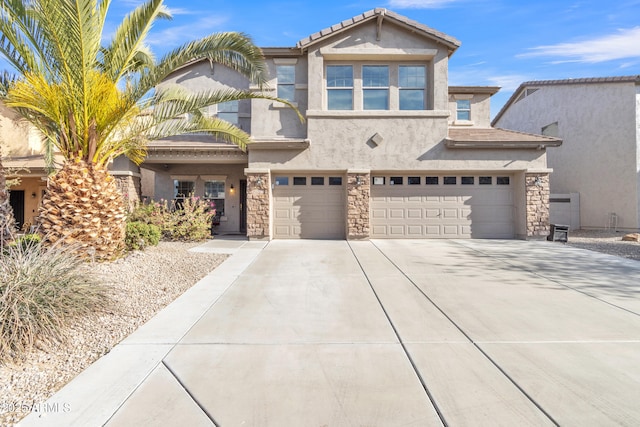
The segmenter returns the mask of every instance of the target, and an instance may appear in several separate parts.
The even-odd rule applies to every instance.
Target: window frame
[[[236,126],[240,125],[239,124],[239,100],[233,100],[220,103],[216,105],[216,117],[221,120],[223,120]],[[224,117],[226,116],[235,118],[234,120],[230,120]]]
[[[410,64],[397,64],[397,78],[398,100],[398,110],[403,111],[416,111],[427,110],[427,69],[426,65]],[[401,74],[400,70],[403,68],[411,68],[409,67],[422,68],[424,71],[423,84],[422,86],[418,85],[413,86],[411,85],[403,86],[401,80]],[[402,108],[402,91],[408,92],[409,91],[422,91],[422,108]]]
[[[472,118],[471,113],[471,99],[456,99],[456,120],[461,121],[471,121]],[[467,106],[461,107],[461,103],[469,104]],[[461,117],[461,114],[465,116],[466,117]]]
[[[362,109],[368,111],[375,110],[379,111],[384,110],[389,110],[390,106],[390,65],[366,64],[360,64],[362,88]],[[386,69],[386,85],[377,85],[379,84],[368,85],[369,82],[364,80],[374,80],[373,77],[365,77],[365,69],[373,69],[375,68],[382,69],[382,68]],[[386,96],[384,108],[369,108],[367,105],[367,94],[372,94],[375,92],[384,92]]]
[[[277,84],[276,91],[277,97],[291,102],[295,102],[295,98],[296,92],[295,88],[296,74],[296,64],[276,64],[276,76]],[[285,68],[289,68],[293,70],[292,77],[292,81],[284,81],[280,74],[280,70],[282,70]],[[281,92],[281,87],[282,89],[286,88],[291,93],[291,97],[284,96]]]
[[[332,111],[347,111],[354,110],[355,79],[354,74],[354,64],[327,64],[325,69],[326,69],[325,81],[327,92],[327,110]],[[338,68],[351,68],[351,85],[337,86],[329,85],[329,70]],[[350,92],[351,100],[351,108],[331,108],[331,98],[330,93],[344,92]],[[334,80],[341,80],[337,76]],[[348,78],[342,77],[344,81]]]

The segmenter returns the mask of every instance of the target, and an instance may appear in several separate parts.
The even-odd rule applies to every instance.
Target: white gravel
[[[0,366],[0,426],[11,426],[34,410],[74,377],[166,306],[226,259],[228,255],[187,252],[194,244],[171,242],[161,242],[159,246],[147,248],[144,252],[135,252],[115,262],[87,265],[91,274],[97,274],[103,282],[111,287],[113,300],[107,312],[101,313],[80,320],[70,329],[69,341],[54,348],[34,349],[23,362]]]
[[[628,232],[609,230],[576,230],[569,232],[567,245],[576,247],[626,258],[640,261],[640,243],[632,241],[623,241],[622,239]]]

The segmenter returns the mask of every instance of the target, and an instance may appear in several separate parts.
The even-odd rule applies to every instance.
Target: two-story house
[[[560,217],[563,212],[559,209],[552,220],[583,228],[614,228],[626,230],[639,230],[640,223],[640,75],[629,76],[533,81],[522,83],[495,118],[493,124],[502,128],[526,132],[535,132],[563,139],[562,146],[549,152],[548,163],[554,171],[550,185],[551,192],[558,195],[556,205],[560,208],[568,202],[578,200],[573,209],[578,215]]]
[[[300,40],[295,47],[263,48],[272,78],[270,84],[273,95],[295,102],[307,121],[301,124],[294,112],[279,103],[265,100],[249,100],[212,107],[210,112],[233,122],[251,134],[253,141],[247,153],[204,136],[190,135],[153,143],[142,169],[142,196],[170,199],[191,193],[214,200],[221,214],[220,233],[246,233],[251,238],[521,238],[548,235],[548,170],[545,147],[560,145],[561,139],[490,128],[490,97],[499,89],[494,87],[448,87],[448,59],[460,45],[459,40],[385,9],[371,10]],[[165,84],[179,84],[194,90],[216,87],[250,88],[249,83],[227,68],[204,61],[197,61],[173,73]]]
[[[301,40],[293,47],[262,48],[271,76],[269,93],[294,102],[307,121],[301,122],[294,111],[280,103],[258,98],[210,106],[208,113],[237,124],[253,137],[247,152],[204,135],[186,135],[150,143],[147,160],[139,168],[120,158],[110,167],[127,198],[176,199],[192,194],[215,202],[219,218],[218,233],[245,234],[251,239],[302,238],[362,239],[371,238],[524,238],[548,235],[548,183],[551,170],[547,167],[546,148],[561,145],[558,138],[495,129],[490,126],[490,98],[499,88],[448,86],[448,60],[461,44],[457,39],[385,9],[375,9],[353,17]],[[253,90],[248,81],[229,68],[203,60],[196,60],[171,74],[162,85],[178,84],[195,91],[228,87]]]

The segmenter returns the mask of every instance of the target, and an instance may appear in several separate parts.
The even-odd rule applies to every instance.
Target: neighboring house
[[[279,103],[265,100],[251,100],[211,107],[210,112],[233,122],[251,134],[253,141],[247,153],[204,136],[191,135],[153,143],[141,171],[143,197],[170,199],[191,193],[214,201],[221,212],[219,233],[245,233],[251,238],[471,238],[523,238],[548,235],[548,168],[546,162],[546,147],[560,145],[561,139],[490,128],[490,98],[499,88],[490,87],[448,87],[448,59],[460,45],[456,39],[390,11],[376,8],[299,41],[295,47],[263,48],[272,78],[270,93],[294,102],[307,119],[301,124],[294,112]],[[229,69],[203,60],[176,71],[166,82],[197,90],[218,87],[251,88],[248,82]]]
[[[559,138],[495,129],[490,127],[490,98],[499,89],[494,87],[448,87],[448,59],[460,45],[456,39],[390,11],[376,8],[300,40],[295,47],[263,48],[272,79],[267,93],[294,102],[307,120],[300,123],[295,112],[278,102],[256,99],[211,106],[207,113],[238,124],[253,137],[246,154],[234,146],[203,135],[189,135],[152,142],[141,169],[120,158],[111,166],[128,198],[177,199],[192,194],[215,202],[218,213],[218,233],[245,234],[252,239],[299,238],[365,239],[370,238],[524,238],[546,236],[549,231],[548,217],[549,173],[545,148],[561,145]],[[227,87],[255,90],[239,73],[202,59],[175,71],[162,86],[177,84],[195,91]]]
[[[41,139],[38,132],[31,126],[25,122],[20,120],[16,113],[0,102],[0,144],[2,149],[3,163],[9,178],[19,177],[19,183],[10,188],[10,201],[16,222],[17,227],[22,228],[26,225],[33,225],[38,214],[38,207],[46,186],[46,171],[42,151]]]
[[[637,230],[640,226],[640,75],[633,76],[537,81],[525,82],[517,89],[493,121],[493,125],[507,129],[538,133],[560,138],[564,141],[561,147],[550,151],[548,155],[549,166],[554,172],[551,179],[551,193],[561,195],[559,202],[568,200],[568,195],[579,193],[579,223],[582,228],[616,228],[624,230]],[[556,214],[552,212],[554,217],[551,221],[567,221]]]

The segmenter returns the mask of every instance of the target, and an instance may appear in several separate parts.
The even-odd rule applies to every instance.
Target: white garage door
[[[273,191],[274,216],[273,220],[274,238],[287,239],[305,238],[312,239],[345,239],[345,189],[342,176],[330,175],[286,175],[274,174],[273,179],[274,186]]]
[[[500,175],[442,175],[438,176],[414,175],[372,175],[371,200],[371,238],[514,238],[514,233],[512,177]]]

